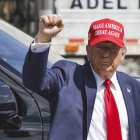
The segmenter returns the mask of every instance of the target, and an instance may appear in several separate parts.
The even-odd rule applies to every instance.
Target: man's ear
[[[88,53],[88,45],[86,45],[86,50]]]
[[[89,54],[91,50],[90,48],[92,47],[88,45],[86,45],[86,50],[87,54]]]
[[[89,54],[90,50],[89,49],[89,45],[86,45],[87,58],[89,61]]]
[[[127,51],[127,48],[125,47],[123,48],[122,49],[122,54],[121,63],[124,59]]]

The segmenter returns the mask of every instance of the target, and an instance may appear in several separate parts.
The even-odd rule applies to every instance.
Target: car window
[[[10,118],[11,119],[5,119],[3,122],[3,129],[0,129],[0,136],[1,140],[11,140],[13,139],[24,140],[22,139],[27,140],[31,139],[38,140],[42,140],[43,133],[42,120],[40,110],[36,101],[34,98],[23,86],[20,78],[18,78],[13,74],[2,67],[0,67],[0,80],[4,82],[5,89],[8,86],[11,91],[12,96],[14,96],[15,101],[17,108],[12,108],[8,107],[8,103],[11,100],[7,100],[6,105],[2,110],[1,113],[2,114],[7,116],[6,112],[5,115],[4,112],[9,111],[15,110],[16,113],[15,118],[16,116],[16,121],[13,116],[12,118],[9,114]],[[3,90],[3,94],[6,95],[5,90]],[[17,122],[17,119],[21,120]],[[16,124],[17,127],[16,128],[14,124]]]
[[[17,38],[17,40],[15,36],[12,36],[10,35],[4,31],[0,29],[0,59],[4,60],[5,62],[21,73],[22,73],[22,69],[25,57],[29,48],[29,46],[27,46],[18,40],[18,36]],[[50,52],[51,55],[49,57],[48,67],[50,68],[53,64],[54,63],[61,58],[62,59],[64,59],[59,56],[59,55],[54,52]]]
[[[25,56],[28,50],[27,46],[26,46],[8,34],[2,30],[0,30],[0,51],[1,49],[0,54],[0,58],[7,62],[8,64],[12,66],[17,70],[21,72],[22,70],[22,68],[24,61]]]
[[[33,38],[20,30],[9,24],[1,19],[0,20],[0,59],[2,59],[3,60],[13,68],[20,72],[22,75],[22,69],[25,57],[27,52],[29,48],[30,43],[33,41]],[[55,62],[61,60],[59,59],[64,59],[64,58],[60,56],[56,50],[51,48],[49,54],[49,61],[47,67],[50,68]],[[7,68],[7,65],[3,65],[6,66]],[[2,65],[4,64],[3,62]]]

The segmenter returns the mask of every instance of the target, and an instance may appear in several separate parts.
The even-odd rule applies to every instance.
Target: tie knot
[[[110,88],[111,84],[112,84],[111,80],[107,79],[108,80],[105,80],[104,84],[106,88]]]

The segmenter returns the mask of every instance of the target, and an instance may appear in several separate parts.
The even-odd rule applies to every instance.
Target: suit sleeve
[[[23,83],[25,86],[26,87],[38,93],[42,96],[49,99],[50,98],[56,95],[63,86],[64,85],[67,78],[65,68],[65,64],[63,60],[61,63],[61,61],[57,63],[50,69],[47,68],[48,57],[49,51],[49,47],[46,51],[38,53],[31,52],[30,48],[28,53],[27,53],[23,67]]]

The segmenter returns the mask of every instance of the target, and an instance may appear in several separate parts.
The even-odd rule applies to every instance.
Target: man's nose
[[[110,54],[111,53],[110,48],[106,47],[104,47],[102,51],[102,54],[104,57],[108,57]]]

